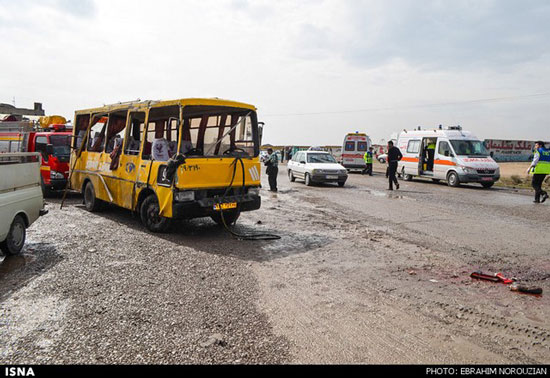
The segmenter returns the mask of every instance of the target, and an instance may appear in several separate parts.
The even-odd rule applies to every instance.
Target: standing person
[[[278,161],[277,154],[274,153],[272,148],[268,148],[267,152],[268,156],[264,164],[267,167],[266,170],[268,177],[270,188],[269,190],[273,192],[277,192],[277,185],[278,165]]]
[[[369,146],[369,150],[364,154],[364,160],[366,164],[366,167],[363,173],[367,173],[370,176],[372,176],[373,153],[373,148]]]
[[[285,155],[285,148],[283,147],[280,152],[281,154],[281,163],[285,162],[284,161]]]
[[[392,141],[389,141],[387,146],[388,148],[387,156],[388,166],[389,190],[393,190],[393,183],[395,183],[396,189],[399,189],[399,184],[396,175],[398,166],[398,162],[402,159],[403,155],[398,148],[394,146]]]
[[[543,141],[536,141],[535,146],[534,157],[531,165],[528,170],[528,173],[533,175],[532,182],[532,186],[535,190],[535,198],[534,203],[544,203],[549,196],[546,191],[542,190],[542,184],[545,178],[550,172],[550,149],[545,148]]]
[[[433,171],[434,159],[435,154],[436,142],[432,139],[430,139],[425,149],[427,164],[426,170],[429,171]]]

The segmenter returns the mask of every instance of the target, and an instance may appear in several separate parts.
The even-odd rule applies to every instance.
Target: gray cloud
[[[294,47],[296,55],[303,58],[323,56],[322,51],[338,54],[349,63],[360,66],[377,67],[395,59],[401,59],[413,65],[430,69],[470,67],[486,64],[505,66],[538,59],[550,52],[550,29],[548,25],[550,18],[550,2],[542,0],[454,1],[435,1],[393,0],[382,3],[366,1],[356,2],[343,2],[341,7],[347,7],[346,29],[329,26],[324,28],[309,22],[302,25]]]
[[[15,1],[11,0],[0,0],[0,6],[4,6],[9,11],[13,11],[12,17],[17,18],[33,6],[44,6],[75,17],[88,18],[94,17],[96,13],[96,6],[93,0],[45,0],[41,1],[29,0],[19,0]]]

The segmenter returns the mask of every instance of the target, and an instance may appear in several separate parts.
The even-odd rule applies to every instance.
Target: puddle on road
[[[13,272],[22,268],[26,265],[34,261],[35,257],[31,255],[27,255],[23,254],[24,255],[5,256],[0,262],[0,279],[4,278],[4,277]]]
[[[377,197],[395,198],[398,199],[409,198],[404,196],[397,191],[382,191],[370,189],[365,189],[364,191]]]
[[[332,239],[328,237],[320,235],[296,235],[282,234],[280,239],[269,244],[261,247],[264,252],[268,253],[270,257],[282,257],[307,252],[307,251],[322,247],[332,243]]]

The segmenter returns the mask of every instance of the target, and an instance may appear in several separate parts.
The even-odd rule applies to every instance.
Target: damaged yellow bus
[[[203,217],[210,217],[218,224],[233,224],[242,212],[259,209],[261,204],[259,191],[261,170],[259,158],[260,134],[255,107],[248,104],[218,99],[197,99],[193,98],[164,101],[140,101],[114,104],[92,109],[75,111],[73,134],[73,151],[71,155],[71,188],[83,193],[83,201],[86,209],[92,212],[99,211],[106,202],[137,212],[145,226],[152,232],[166,232],[173,219],[187,219]]]

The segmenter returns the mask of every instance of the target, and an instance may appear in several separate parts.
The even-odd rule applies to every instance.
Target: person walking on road
[[[544,180],[550,173],[550,149],[545,148],[543,141],[537,141],[535,144],[534,157],[531,165],[528,170],[528,173],[533,175],[532,182],[532,186],[535,191],[535,198],[534,203],[544,203],[549,196],[547,192],[541,189]]]
[[[366,164],[366,168],[365,169],[362,173],[364,174],[365,173],[369,175],[370,176],[372,176],[373,153],[373,149],[371,146],[368,151],[364,153],[364,160]]]
[[[266,170],[268,177],[270,188],[269,190],[273,192],[277,192],[277,185],[278,165],[278,161],[277,154],[274,153],[272,148],[268,148],[267,152],[268,156],[264,164],[267,167]]]
[[[402,159],[403,155],[398,148],[394,146],[392,141],[389,141],[387,147],[388,147],[387,158],[388,164],[388,168],[389,186],[388,190],[393,190],[393,183],[395,183],[396,189],[399,189],[399,184],[396,175],[398,166],[398,162]]]

